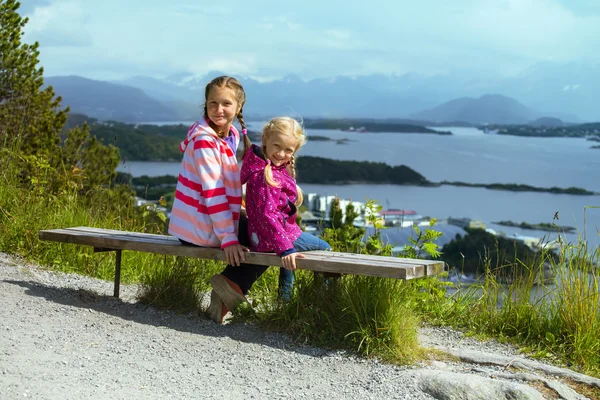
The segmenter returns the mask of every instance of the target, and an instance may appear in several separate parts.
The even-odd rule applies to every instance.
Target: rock
[[[418,372],[418,385],[421,390],[439,400],[544,400],[544,397],[536,390],[531,387],[522,384],[500,380],[482,377],[477,375],[456,373],[452,372],[429,370],[422,370]]]

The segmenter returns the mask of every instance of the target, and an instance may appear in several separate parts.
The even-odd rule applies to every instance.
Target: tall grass
[[[431,322],[450,325],[477,334],[501,338],[514,342],[533,354],[596,376],[600,375],[600,289],[597,251],[591,255],[583,241],[573,244],[563,243],[556,252],[549,250],[540,251],[535,259],[522,264],[521,273],[516,275],[512,272],[508,275],[505,268],[493,268],[488,264],[481,283],[460,289],[445,301],[430,305],[434,312],[424,317]],[[542,279],[545,270],[554,278],[550,281]]]
[[[286,332],[298,340],[328,347],[349,349],[360,354],[403,363],[424,356],[416,341],[420,321],[453,326],[475,334],[497,337],[515,342],[536,354],[596,376],[600,375],[600,322],[598,268],[598,251],[590,251],[582,241],[574,244],[563,243],[555,256],[544,250],[531,260],[517,260],[520,268],[499,264],[493,265],[483,257],[486,272],[480,284],[460,289],[450,296],[446,294],[447,283],[433,277],[409,281],[367,277],[349,276],[329,280],[307,271],[297,271],[295,290],[290,301],[283,304],[277,297],[277,268],[270,268],[254,286],[250,296],[255,305],[255,312],[237,317],[253,320],[268,328]],[[19,179],[19,160],[5,148],[0,154],[3,168],[0,174],[0,251],[17,254],[60,271],[73,272],[110,280],[114,277],[115,254],[111,253],[95,253],[89,247],[39,241],[38,230],[72,226],[89,226],[147,232],[164,232],[164,222],[154,211],[134,207],[127,191],[117,192],[98,187],[81,197],[76,187],[67,187],[51,195],[44,187],[44,168],[40,169],[35,184],[24,190]],[[141,300],[156,306],[188,311],[199,309],[202,298],[209,289],[209,277],[223,269],[223,263],[134,252],[123,252],[122,282],[141,283]],[[541,280],[545,264],[549,266],[555,278],[554,285]]]
[[[66,186],[57,192],[47,191],[44,169],[40,168],[33,185],[23,185],[20,174],[20,166],[23,161],[10,149],[1,149],[0,160],[3,166],[0,177],[0,251],[22,256],[62,272],[76,273],[108,280],[114,279],[116,257],[114,252],[94,253],[92,247],[40,241],[38,235],[39,230],[78,226],[86,226],[135,231],[160,233],[165,230],[164,220],[153,210],[134,206],[130,191],[126,188],[97,187],[82,195],[77,185]],[[222,268],[222,264],[208,260],[177,260],[172,257],[138,252],[124,252],[122,256],[121,280],[125,283],[146,283],[140,295],[144,300],[156,305],[173,308],[192,308],[189,295],[207,289],[209,276]],[[195,288],[186,291],[181,287],[189,282],[194,282]],[[170,296],[173,300],[171,305],[163,299]],[[150,289],[154,286],[159,286],[160,281],[163,289]],[[69,182],[69,177],[65,177],[65,182]]]
[[[276,291],[271,289],[261,290],[264,283],[258,282],[258,291],[254,293],[254,300],[258,311],[253,318],[266,327],[289,333],[299,341],[327,347],[347,349],[368,356],[376,356],[382,359],[404,362],[412,361],[420,355],[417,338],[419,318],[408,306],[413,288],[405,282],[399,280],[359,276],[343,276],[339,278],[326,278],[319,274],[308,271],[297,270],[293,298],[285,302],[276,299]],[[276,285],[274,274],[277,270],[267,272],[263,278],[265,282]]]

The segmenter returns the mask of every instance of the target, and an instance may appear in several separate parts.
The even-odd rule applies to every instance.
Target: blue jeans
[[[309,233],[303,232],[300,236],[293,244],[294,249],[298,252],[320,250],[324,250],[328,251],[332,249],[327,242]],[[294,272],[281,267],[280,266],[279,285],[279,294],[282,299],[289,300],[292,293],[295,277]]]

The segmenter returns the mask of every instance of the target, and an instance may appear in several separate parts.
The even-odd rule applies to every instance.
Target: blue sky
[[[135,75],[165,77],[172,74],[189,73],[199,75],[215,70],[267,80],[293,74],[305,79],[374,74],[400,74],[415,72],[424,74],[449,73],[480,75],[514,75],[538,62],[600,62],[600,0],[372,0],[368,1],[338,0],[271,1],[131,0],[22,0],[21,13],[31,18],[25,30],[27,42],[40,41],[41,60],[46,76],[74,74],[96,79],[120,79]]]

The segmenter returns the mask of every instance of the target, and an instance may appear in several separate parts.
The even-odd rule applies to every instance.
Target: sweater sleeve
[[[285,222],[282,212],[278,209],[277,202],[281,189],[277,187],[270,186],[264,181],[264,177],[261,173],[252,175],[248,180],[246,194],[248,215],[259,220],[254,224],[259,241],[269,242],[274,246],[273,250],[276,254],[281,256],[285,251],[293,252],[293,243],[289,238],[283,226]],[[252,210],[248,209],[252,206]]]
[[[194,142],[194,153],[195,163],[202,186],[202,193],[205,200],[205,210],[199,210],[209,216],[212,222],[213,230],[220,241],[222,249],[235,244],[239,244],[235,229],[235,222],[228,201],[223,176],[223,171],[222,158],[220,152],[220,147],[216,140],[208,136],[200,136]]]

